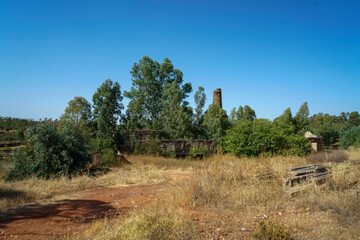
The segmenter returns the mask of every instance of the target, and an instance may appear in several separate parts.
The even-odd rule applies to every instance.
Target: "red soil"
[[[132,209],[143,206],[158,198],[159,194],[169,189],[170,183],[161,183],[159,184],[143,185],[124,187],[106,187],[88,190],[79,193],[80,197],[74,200],[63,200],[55,202],[51,204],[38,204],[30,205],[6,211],[4,214],[0,215],[0,239],[49,239],[60,238],[65,235],[74,235],[88,228],[93,221],[106,217],[112,217],[126,214]]]

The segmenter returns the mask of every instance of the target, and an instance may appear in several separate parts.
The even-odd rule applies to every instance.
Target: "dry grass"
[[[294,197],[289,196],[284,193],[283,178],[287,176],[287,168],[308,165],[314,161],[304,158],[292,158],[286,157],[242,159],[227,155],[221,155],[201,161],[185,161],[155,157],[136,156],[127,158],[134,164],[97,178],[81,177],[70,180],[66,179],[53,181],[32,180],[25,182],[14,183],[9,188],[21,190],[21,186],[36,193],[35,199],[40,194],[59,194],[56,188],[65,187],[65,191],[71,192],[96,186],[136,184],[163,181],[170,181],[170,173],[174,171],[191,170],[193,174],[189,181],[161,199],[166,199],[130,213],[130,217],[121,217],[94,222],[91,228],[76,238],[83,239],[207,239],[211,238],[220,239],[225,235],[224,239],[248,239],[253,237],[252,233],[263,219],[269,220],[276,226],[284,226],[284,231],[289,232],[289,239],[359,239],[360,235],[360,180],[360,165],[352,165],[344,163],[333,165],[331,177],[322,185],[311,185],[302,193]],[[348,152],[349,159],[359,159],[359,152]],[[195,212],[198,219],[194,222],[192,217]],[[35,197],[29,194],[29,198]]]
[[[187,205],[199,211],[206,211],[207,208],[220,210],[234,216],[241,216],[246,219],[264,215],[273,218],[282,223],[290,230],[292,237],[298,238],[321,239],[355,239],[360,237],[360,202],[359,198],[360,182],[360,165],[336,164],[332,169],[333,174],[324,185],[311,187],[305,192],[294,198],[285,195],[281,179],[286,175],[286,168],[309,164],[305,159],[293,158],[249,159],[238,159],[231,157],[223,157],[211,161],[203,173],[198,172],[193,176],[188,190],[190,193]],[[266,179],[261,177],[263,172],[272,172],[275,177]],[[239,230],[239,236],[243,236]]]
[[[21,181],[11,182],[0,181],[0,209],[3,210],[10,207],[22,205],[30,202],[53,198],[71,194],[82,190],[105,186],[123,186],[135,184],[148,184],[161,182],[165,181],[168,182],[172,180],[171,175],[179,171],[192,169],[192,165],[199,163],[186,161],[181,161],[174,159],[167,159],[159,157],[135,156],[137,157],[127,156],[128,160],[133,164],[118,168],[113,168],[111,172],[98,177],[83,176],[75,177],[70,179],[65,177],[61,178],[48,180],[32,178]]]
[[[189,218],[186,212],[179,208],[175,208],[169,201],[158,201],[142,209],[138,209],[132,213],[128,218],[120,218],[109,220],[107,219],[94,222],[91,227],[80,235],[75,238],[77,239],[130,239],[134,240],[151,239],[167,240],[170,239],[198,239],[200,238],[195,227]]]
[[[307,162],[311,164],[315,164],[331,162],[338,162],[342,161],[349,160],[349,155],[348,151],[342,150],[335,150],[331,151],[326,151],[313,153],[307,158]]]

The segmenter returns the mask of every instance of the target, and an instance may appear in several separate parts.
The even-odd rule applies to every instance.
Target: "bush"
[[[157,155],[161,155],[162,152],[160,147],[159,146],[157,141],[155,140],[150,140],[152,141],[147,141],[137,142],[134,147],[134,154],[137,155],[141,154],[148,155],[156,156]]]
[[[341,138],[341,146],[346,149],[350,146],[354,146],[354,144],[357,148],[359,146],[360,148],[360,127],[355,127],[357,128],[352,128],[344,132]]]
[[[110,166],[115,164],[116,160],[115,154],[116,154],[114,150],[110,149],[108,149],[104,151],[102,156],[101,159],[102,164],[106,166]]]
[[[271,220],[261,220],[258,224],[256,229],[254,230],[253,235],[254,239],[259,240],[285,240],[290,239],[288,231],[284,229],[283,225],[275,222]]]
[[[196,159],[200,157],[200,158],[204,157],[208,157],[209,156],[209,152],[207,147],[202,145],[194,147],[191,147],[189,153],[187,157],[190,159]]]
[[[165,149],[164,151],[163,149],[162,155],[167,158],[176,158],[176,154],[175,151],[171,150],[169,150]]]
[[[117,148],[114,140],[113,139],[99,138],[94,138],[96,139],[91,139],[89,144],[90,148],[90,151],[95,152],[105,152],[109,150],[117,151]]]
[[[306,156],[310,151],[310,142],[305,137],[295,134],[293,126],[279,121],[271,123],[271,121],[263,119],[257,119],[253,121],[241,121],[233,128],[227,131],[226,132],[226,136],[222,139],[220,143],[223,149],[224,153],[230,153],[238,156],[251,157],[256,157],[260,155],[277,155]]]
[[[13,152],[11,158],[14,163],[14,165],[7,176],[7,180],[20,180],[29,176],[33,176],[45,178],[64,176],[69,176],[80,172],[86,166],[90,159],[85,141],[79,130],[75,125],[68,123],[64,125],[61,129],[58,129],[54,123],[43,123],[28,129],[26,138],[27,142],[24,148],[21,148]]]

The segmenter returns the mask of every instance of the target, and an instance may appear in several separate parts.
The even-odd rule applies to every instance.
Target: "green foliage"
[[[36,124],[36,121],[35,121],[31,119],[25,119],[6,117],[1,117],[0,115],[0,129],[3,130],[8,131],[10,130],[25,129]]]
[[[355,112],[351,112],[349,115],[349,118],[348,119],[350,127],[355,127],[359,126],[360,122],[360,116],[358,112],[357,111],[353,111]]]
[[[114,165],[116,161],[115,154],[117,153],[112,149],[106,149],[103,153],[102,158],[101,156],[101,161],[103,165],[108,166]]]
[[[341,138],[341,146],[346,149],[350,146],[356,145],[354,146],[358,147],[360,143],[360,127],[355,127],[357,128],[352,128],[344,132],[344,133]]]
[[[45,178],[64,176],[69,176],[77,173],[83,169],[90,160],[85,141],[79,130],[75,125],[68,123],[59,131],[54,123],[43,123],[28,129],[26,138],[27,142],[26,146],[13,152],[13,154],[11,158],[14,164],[7,177],[7,180],[20,180],[29,176],[33,176]]]
[[[197,122],[199,126],[199,122],[200,123],[203,112],[203,108],[205,104],[206,100],[206,96],[204,92],[204,88],[201,86],[199,86],[198,89],[194,95],[194,100],[196,105],[195,112],[196,122]]]
[[[16,133],[16,139],[20,141],[21,141],[25,139],[25,130],[22,128],[21,128],[17,130]]]
[[[246,105],[243,107],[244,106],[239,106],[237,110],[234,108],[231,110],[230,117],[231,120],[240,120],[238,121],[247,120],[252,121],[256,119],[256,115],[255,110],[253,110],[250,106]]]
[[[135,143],[134,150],[134,155],[138,155],[140,154],[156,156],[162,154],[162,151],[158,144],[158,142],[154,139],[155,140],[148,141],[144,141]]]
[[[329,146],[337,142],[339,137],[339,132],[336,128],[331,122],[328,122],[322,125],[317,128],[314,128],[312,129],[315,134],[323,138],[323,141],[325,146]]]
[[[93,96],[94,118],[96,125],[96,137],[103,139],[109,138],[113,138],[119,118],[121,115],[121,111],[124,107],[121,102],[123,98],[121,94],[119,82],[114,82],[108,78],[97,90]]]
[[[309,153],[310,149],[310,142],[304,137],[295,134],[293,126],[281,121],[276,121],[272,122],[265,119],[257,119],[253,121],[241,121],[233,128],[226,131],[226,134],[221,141],[221,145],[225,153],[231,153],[238,156],[251,157],[255,157],[261,155],[292,155],[303,156]]]
[[[296,131],[299,133],[304,133],[306,128],[307,127],[308,127],[310,123],[309,116],[309,111],[308,104],[306,101],[300,108],[294,118],[294,122],[296,127]]]
[[[165,88],[163,94],[163,106],[162,115],[163,129],[170,139],[187,139],[192,137],[192,108],[188,106],[188,102],[184,101],[188,94],[191,90],[191,85],[186,84],[182,87],[188,89],[185,91],[180,88],[179,82],[174,81],[173,82],[165,84]]]
[[[90,140],[89,146],[89,150],[92,152],[104,152],[108,150],[116,151],[117,149],[114,139],[110,138],[94,138]]]
[[[187,158],[190,159],[194,160],[195,159],[205,157],[205,158],[209,156],[209,152],[207,147],[202,145],[199,146],[191,147],[188,154]]]
[[[254,239],[259,240],[286,240],[291,239],[289,234],[287,230],[285,230],[283,225],[275,222],[271,220],[261,220],[254,231],[253,234]]]
[[[274,122],[280,122],[284,123],[288,125],[294,125],[294,120],[292,116],[291,109],[289,108],[287,108],[282,115],[274,119]]]
[[[175,151],[171,150],[168,150],[166,149],[162,151],[162,156],[166,157],[167,158],[176,158],[176,154]]]
[[[202,125],[205,130],[206,137],[210,139],[213,138],[219,138],[223,136],[224,136],[225,130],[229,128],[230,127],[230,123],[227,117],[226,112],[226,111],[216,104],[213,104],[209,105],[208,109],[204,117],[203,124],[204,125]]]
[[[90,104],[85,98],[76,96],[78,97],[74,97],[74,99],[68,102],[68,105],[65,110],[65,113],[61,116],[60,121],[69,121],[77,123],[82,122],[86,124],[87,124],[91,121],[92,115],[91,110],[91,106]]]
[[[131,130],[140,129],[151,129],[156,130],[163,129],[168,138],[188,138],[192,137],[192,110],[185,98],[187,98],[192,89],[191,84],[187,83],[183,84],[183,73],[179,70],[175,68],[169,59],[165,58],[161,64],[146,56],[137,63],[135,62],[131,72],[132,78],[132,86],[130,91],[125,91],[124,95],[130,99],[127,111],[127,129]]]

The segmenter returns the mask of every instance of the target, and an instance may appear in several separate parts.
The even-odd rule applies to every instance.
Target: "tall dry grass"
[[[178,172],[187,171],[191,170],[198,163],[189,161],[184,161],[173,159],[168,159],[160,157],[138,156],[127,156],[128,160],[133,164],[119,168],[112,168],[110,172],[100,176],[95,177],[87,176],[82,176],[74,177],[70,179],[65,177],[46,180],[33,177],[25,180],[12,182],[6,182],[0,179],[0,209],[3,210],[12,207],[17,206],[36,201],[51,199],[55,197],[62,198],[66,196],[67,198],[72,194],[80,191],[97,187],[110,186],[125,186],[135,184],[149,184],[161,182],[168,182],[172,180],[172,175]]]
[[[125,218],[124,217],[111,220],[107,219],[94,222],[90,228],[75,238],[76,239],[126,239],[138,240],[147,239],[157,239],[161,240],[180,239],[200,239],[199,233],[189,217],[183,209],[174,207],[172,203],[166,200],[162,201],[160,200],[150,205],[149,205],[142,209],[137,209],[131,213],[131,215]]]
[[[190,193],[187,204],[193,208],[198,209],[214,208],[235,215],[244,215],[250,217],[271,212],[289,212],[286,218],[281,220],[288,228],[293,230],[293,236],[300,237],[307,237],[311,235],[310,239],[354,239],[360,236],[360,191],[360,166],[344,163],[335,165],[331,170],[333,175],[322,185],[312,185],[303,193],[295,197],[291,197],[285,194],[282,180],[285,176],[288,168],[310,164],[306,159],[298,158],[276,158],[238,159],[233,157],[225,156],[218,159],[214,158],[202,172],[197,172],[191,179],[188,189]],[[264,172],[273,173],[272,177],[264,178]],[[307,209],[309,210],[298,214],[298,209]]]

